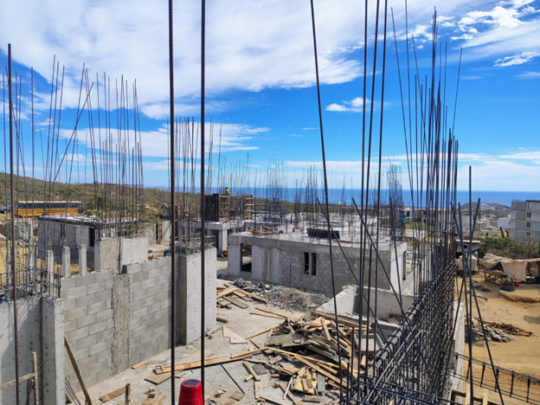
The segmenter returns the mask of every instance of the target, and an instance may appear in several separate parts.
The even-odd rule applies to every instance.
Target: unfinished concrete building
[[[519,201],[512,201],[512,210],[510,220],[510,238],[522,242],[540,242],[540,201],[534,200],[527,200],[523,202]]]

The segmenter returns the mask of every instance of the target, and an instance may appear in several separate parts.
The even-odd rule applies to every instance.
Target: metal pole
[[[170,107],[170,163],[171,179],[170,202],[171,249],[171,343],[171,362],[172,366],[171,375],[171,404],[175,405],[176,400],[175,395],[175,350],[176,338],[175,329],[176,321],[175,323],[176,311],[175,312],[176,279],[175,275],[176,269],[176,249],[175,238],[176,234],[175,199],[175,169],[174,114],[174,71],[173,48],[173,1],[169,0],[169,61]]]
[[[14,212],[15,208],[14,197],[14,184],[13,131],[13,112],[12,89],[12,67],[11,44],[8,44],[8,75],[9,97],[9,117],[10,139],[10,182],[11,218],[11,265],[13,285],[13,297],[14,319],[15,361],[16,398],[17,405],[20,405],[19,390],[19,378],[18,355],[18,331],[17,308],[17,290],[16,267],[16,261],[15,226],[15,219]]]

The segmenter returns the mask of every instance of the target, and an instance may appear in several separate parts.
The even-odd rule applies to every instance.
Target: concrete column
[[[49,274],[53,274],[54,272],[54,252],[51,250],[47,250],[46,255],[46,269]]]
[[[220,254],[221,252],[222,254],[223,250],[228,249],[228,240],[227,235],[228,237],[228,231],[225,229],[219,231],[218,244],[218,250]]]
[[[85,244],[81,244],[80,246],[79,244],[79,275],[83,275],[86,274],[87,266],[87,248]]]
[[[63,276],[66,278],[71,277],[71,266],[70,249],[68,246],[64,246],[63,249],[62,256],[62,260]]]

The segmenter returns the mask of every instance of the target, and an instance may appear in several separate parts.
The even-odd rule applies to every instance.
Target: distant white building
[[[505,218],[498,218],[497,225],[499,229],[506,230],[510,229],[510,227],[511,215],[507,215],[509,216]]]

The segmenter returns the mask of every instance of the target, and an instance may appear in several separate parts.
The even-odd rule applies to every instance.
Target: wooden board
[[[249,340],[255,337],[270,331],[280,326],[280,324],[277,325],[273,326],[272,326],[259,331],[247,337],[246,336],[246,340]]]
[[[122,387],[118,389],[99,398],[99,400],[103,403],[107,402],[111,400],[119,397],[123,395],[125,395],[126,389],[125,387]]]
[[[222,290],[217,293],[217,298],[219,298],[223,296],[225,296],[235,291],[236,290],[238,290],[238,287],[232,286],[227,288],[223,290]]]
[[[228,328],[224,326],[222,327],[223,333],[223,337],[228,337],[231,344],[238,344],[247,343],[247,340],[242,337],[234,332]]]
[[[156,385],[158,385],[171,378],[172,374],[173,373],[169,372],[167,373],[157,374],[153,374],[145,378],[145,380],[150,382]]]
[[[286,397],[287,395],[295,405],[301,405],[302,403],[301,401],[296,398],[294,394],[291,393],[285,385],[285,384],[280,382],[275,384],[280,387],[285,393]]]
[[[261,398],[268,402],[274,403],[280,405],[287,405],[288,403],[280,398],[278,396],[263,392],[259,397],[260,398]]]
[[[142,404],[143,405],[161,405],[165,403],[166,395],[167,394],[162,394],[157,398],[149,398],[145,400]]]
[[[283,311],[278,310],[276,309],[270,308],[263,306],[258,306],[254,308],[260,311],[271,313],[282,317],[282,318],[286,319],[290,318],[290,315]]]
[[[237,391],[236,391],[231,395],[230,399],[231,398],[237,401],[241,401],[245,396],[245,394]]]
[[[254,309],[250,311],[250,314],[255,315],[263,316],[266,317],[279,319],[283,320],[284,318],[281,316],[274,314]]]
[[[147,362],[148,361],[143,361],[141,362],[136,364],[130,367],[133,369],[136,369],[146,364]]]
[[[261,381],[255,381],[255,399],[259,399],[263,393],[263,385]]]

